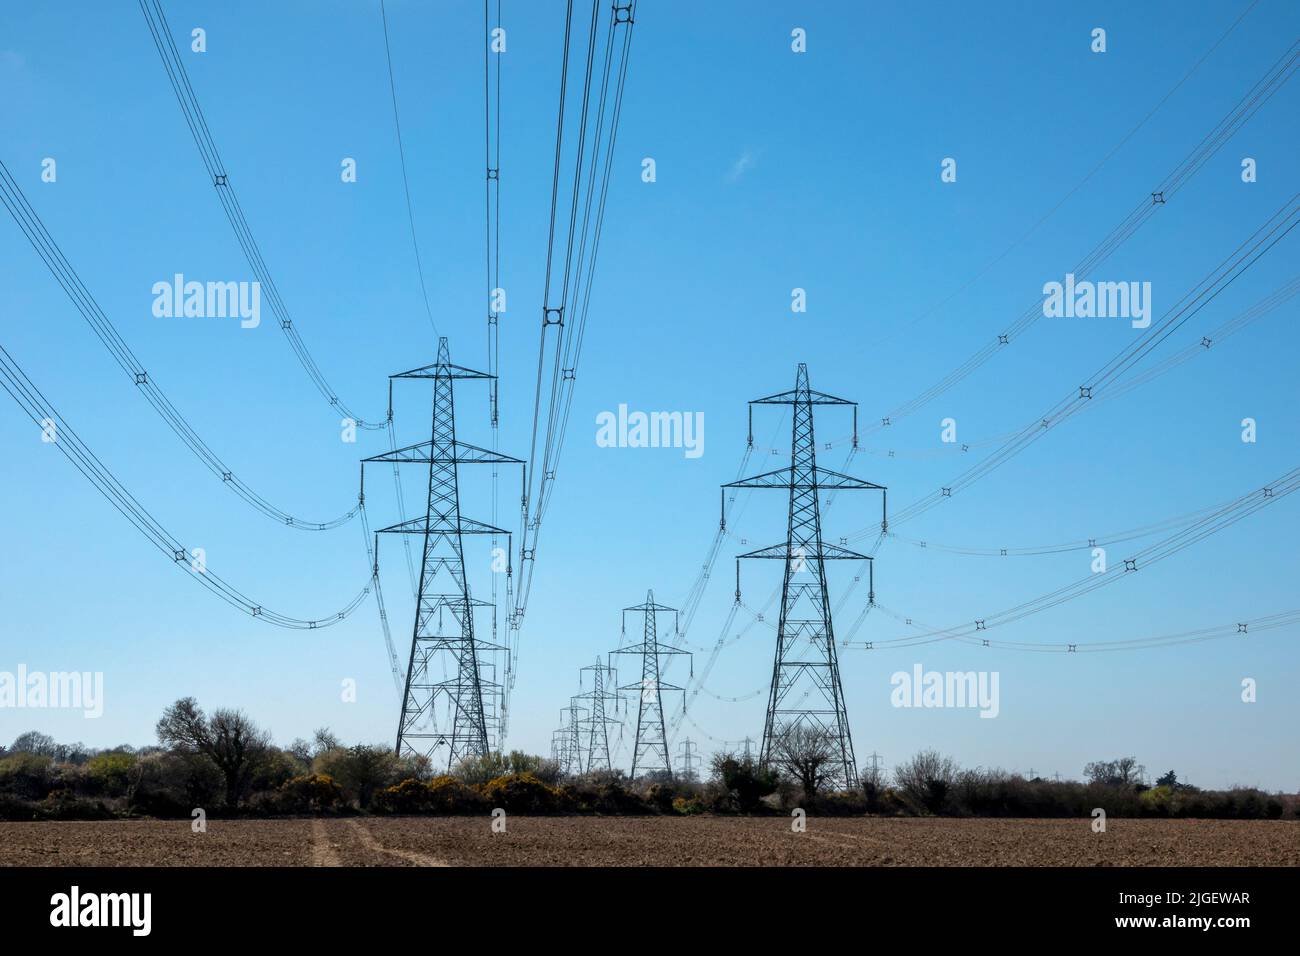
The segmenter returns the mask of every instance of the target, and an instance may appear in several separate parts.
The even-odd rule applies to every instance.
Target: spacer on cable
[[[632,11],[632,5],[628,4],[624,6],[620,6],[616,4],[613,6],[614,22],[615,25],[622,24],[633,24]]]
[[[1203,337],[1201,341],[1201,345],[1207,349],[1211,347],[1212,343],[1212,339],[1208,337]]]
[[[1090,399],[1092,396],[1092,388],[1087,386],[1080,386],[1080,397],[1086,399]]]
[[[977,620],[975,623],[977,630],[987,630],[986,625],[984,620]]]
[[[186,560],[186,555],[183,549],[179,549],[174,552],[174,558],[177,563],[182,562]]]
[[[563,325],[563,306],[559,307],[550,307],[544,306],[543,311],[544,326],[555,325]]]
[[[1077,644],[1067,644],[1067,652],[1073,653],[1077,651]]]
[[[223,481],[228,482],[233,479],[233,474],[228,471],[222,473],[222,477]]]
[[[1153,205],[1165,204],[1164,194],[1162,190],[1158,192],[1152,192],[1151,195],[1153,199]]]
[[[998,339],[1000,345],[1009,344],[1009,336],[1006,334],[999,334]]]
[[[228,176],[224,173],[220,173],[214,175],[214,186],[219,187],[228,185]]]
[[[947,497],[951,497],[951,488],[945,487],[941,489],[942,496]]]
[[[139,372],[135,374],[135,383],[138,385],[142,385],[147,384],[148,380],[147,372]]]
[[[1238,629],[1238,633],[1247,633],[1247,623],[1238,623],[1237,627]]]
[[[497,168],[487,167],[487,179],[490,181],[495,180],[499,180],[499,169]]]
[[[1125,571],[1136,571],[1136,559],[1125,559]]]
[[[982,642],[982,646],[985,647],[989,647],[990,643],[988,639],[983,639]]]

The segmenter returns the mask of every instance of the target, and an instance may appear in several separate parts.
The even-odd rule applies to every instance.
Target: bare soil
[[[493,833],[490,818],[356,818],[208,821],[207,833],[192,833],[189,821],[140,821],[0,823],[0,866],[76,865],[141,866],[199,865],[380,866],[828,865],[835,866],[939,865],[944,866],[1300,866],[1300,821],[1109,820],[1106,833],[1093,833],[1090,820],[807,818],[805,833],[792,832],[790,819],[705,817],[679,818],[509,817],[505,833]]]

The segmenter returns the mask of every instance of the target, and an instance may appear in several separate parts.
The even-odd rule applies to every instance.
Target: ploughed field
[[[848,866],[943,865],[1181,866],[1185,865],[1300,866],[1300,821],[1108,820],[1106,833],[1093,833],[1090,820],[807,818],[805,832],[792,832],[790,818],[664,817],[508,817],[505,832],[493,833],[489,817],[209,820],[207,833],[193,834],[189,821],[148,821],[0,823],[0,865],[385,866],[617,865],[825,865]]]

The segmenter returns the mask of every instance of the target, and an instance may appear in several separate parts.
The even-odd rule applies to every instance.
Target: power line
[[[892,517],[895,525],[915,518],[989,473],[1087,405],[1109,385],[1148,354],[1213,300],[1288,234],[1300,221],[1300,193],[1297,193],[1171,308],[1159,323],[1155,323],[1072,392],[1036,420],[1028,424],[1011,440],[944,486],[904,508]],[[864,529],[859,536],[870,532]]]
[[[1194,147],[1174,170],[1132,209],[1128,215],[1082,260],[1070,271],[1080,280],[1090,274],[1175,195],[1205,164],[1293,75],[1300,60],[1300,41],[1294,41],[1289,48],[1211,131]],[[869,436],[913,413],[969,376],[997,353],[1017,339],[1042,316],[1042,302],[1036,302],[1000,334],[930,387],[888,412],[878,423],[866,427],[864,435]]]
[[[388,77],[403,186],[411,238],[424,309],[429,323],[436,336],[440,334],[432,312],[420,252],[400,122],[385,4],[384,0],[380,0],[380,8]]]
[[[177,49],[159,0],[138,0],[177,100],[223,209],[250,266],[260,282],[281,329],[302,366],[320,393],[333,408],[355,423],[358,428],[372,430],[385,428],[385,421],[367,421],[349,410],[330,385],[306,346],[280,294],[252,232],[191,84],[181,56]]]
[[[558,217],[572,25],[573,2],[567,3],[546,268],[530,454],[521,509],[519,578],[511,627],[520,630],[530,594],[538,536],[553,484],[565,434],[589,308],[592,283],[602,231],[629,59],[636,2],[612,5],[607,22],[600,94],[593,121],[590,106],[599,19],[599,1],[593,0],[566,237],[564,241],[564,263],[558,303],[550,297],[555,286]],[[589,153],[590,167],[584,177],[583,164]],[[540,460],[537,451],[539,437],[543,439]],[[615,41],[622,26],[621,48]],[[545,435],[541,431],[545,407]],[[614,68],[616,47],[619,65]],[[571,303],[570,290],[577,296]]]
[[[342,526],[358,514],[359,504],[341,515],[325,521],[311,521],[294,515],[275,505],[254,490],[204,441],[157,384],[156,378],[134,353],[85,285],[4,163],[0,160],[0,199],[41,259],[100,341],[139,392],[202,464],[245,502],[264,515],[284,525],[304,530],[322,531]]]
[[[146,539],[176,565],[188,569],[188,576],[223,600],[260,621],[291,629],[316,629],[330,626],[347,618],[364,600],[370,589],[365,586],[338,611],[319,619],[301,619],[272,610],[246,596],[207,567],[206,560],[198,561],[195,552],[170,533],[121,483],[54,408],[7,351],[0,345],[0,384],[49,440]]]

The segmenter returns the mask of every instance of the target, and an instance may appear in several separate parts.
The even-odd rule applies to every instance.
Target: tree
[[[885,784],[885,776],[879,765],[875,762],[862,768],[859,775],[859,781],[868,805],[869,809],[873,810],[877,808],[881,792]]]
[[[326,774],[356,796],[360,809],[368,808],[375,792],[396,782],[401,765],[390,746],[382,745],[369,745],[359,744],[346,749],[336,748],[319,756],[314,765],[318,773]]]
[[[25,753],[42,756],[55,757],[58,745],[52,736],[34,730],[22,733],[15,739],[8,750],[13,753]]]
[[[897,766],[895,770],[895,781],[898,788],[912,803],[936,814],[942,811],[959,770],[955,761],[932,749],[920,752],[909,761]]]
[[[242,711],[225,709],[215,710],[210,717],[206,716],[193,698],[182,698],[167,708],[156,726],[156,733],[161,743],[185,754],[200,754],[211,760],[222,773],[225,783],[225,806],[235,808],[247,791],[254,773],[270,747],[269,735],[257,726]]]
[[[830,736],[826,731],[803,724],[797,724],[788,728],[773,740],[771,758],[774,764],[799,782],[806,798],[812,799],[832,776],[836,766],[837,755]]]
[[[751,812],[760,806],[762,798],[776,791],[778,782],[776,773],[770,769],[761,767],[751,755],[738,755],[730,753],[719,753],[714,755],[711,766],[714,777],[720,781],[735,801],[740,812]]]
[[[1116,760],[1091,762],[1085,766],[1084,773],[1090,783],[1109,786],[1131,786],[1141,783],[1146,773],[1145,767],[1137,762],[1136,757],[1128,756]]]

